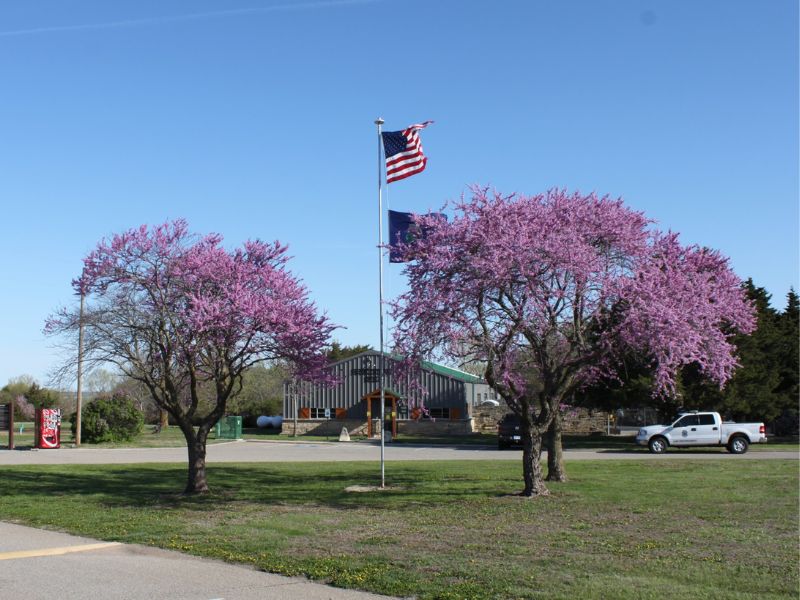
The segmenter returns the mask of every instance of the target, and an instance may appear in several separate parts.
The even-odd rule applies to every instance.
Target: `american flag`
[[[425,169],[427,158],[424,156],[418,131],[428,126],[434,121],[427,121],[420,124],[414,124],[402,131],[390,132],[383,132],[382,136],[386,161],[386,184],[391,183],[421,172]]]

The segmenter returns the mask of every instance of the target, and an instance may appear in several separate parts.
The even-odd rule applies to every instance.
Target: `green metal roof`
[[[484,379],[480,377],[455,368],[443,366],[429,361],[421,361],[421,367],[430,371],[468,383],[484,383]],[[338,361],[329,366],[341,364],[351,361],[352,359],[368,355],[380,355],[380,351],[370,350]],[[386,352],[385,356],[397,361],[403,360],[403,357],[397,354]]]
[[[483,379],[482,378],[466,372],[456,369],[433,363],[426,361],[421,362],[422,367],[444,375],[470,383],[482,383]]]

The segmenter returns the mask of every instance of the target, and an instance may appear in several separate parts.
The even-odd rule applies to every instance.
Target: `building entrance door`
[[[367,434],[370,438],[380,432],[374,428],[374,421],[380,418],[380,390],[375,390],[361,399],[366,403],[367,427]],[[386,430],[391,432],[393,438],[397,437],[397,404],[398,396],[389,390],[384,390],[384,410],[385,422],[383,425]]]

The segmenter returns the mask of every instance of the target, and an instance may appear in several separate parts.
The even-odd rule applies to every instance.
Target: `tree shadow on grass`
[[[16,497],[86,498],[96,505],[109,508],[167,508],[186,507],[195,510],[209,510],[229,509],[236,503],[275,505],[321,505],[341,509],[358,509],[364,507],[393,509],[422,503],[443,504],[467,497],[487,498],[514,491],[518,485],[516,481],[502,482],[494,478],[475,478],[456,472],[445,478],[422,467],[391,465],[386,480],[391,489],[365,493],[351,493],[346,491],[349,486],[378,485],[380,480],[376,465],[330,463],[314,464],[311,468],[296,464],[277,467],[273,464],[212,465],[207,468],[211,493],[186,496],[181,494],[186,478],[186,467],[159,465],[95,465],[62,467],[50,466],[16,466],[0,469],[0,502]]]

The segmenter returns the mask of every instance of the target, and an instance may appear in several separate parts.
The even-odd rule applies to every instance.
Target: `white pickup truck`
[[[669,446],[682,447],[711,446],[726,446],[729,452],[736,454],[744,454],[751,443],[767,442],[764,423],[739,423],[723,422],[719,414],[715,412],[701,412],[693,411],[679,414],[671,425],[652,425],[640,429],[636,437],[636,443],[643,446],[648,446],[651,453],[664,453]]]

